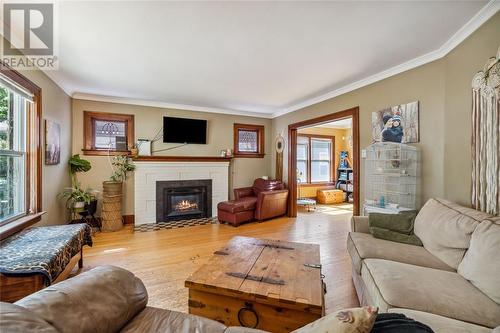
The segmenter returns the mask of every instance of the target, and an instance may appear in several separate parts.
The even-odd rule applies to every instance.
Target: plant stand
[[[103,201],[101,217],[102,223],[102,231],[116,231],[122,229],[123,225],[122,210],[122,182],[103,182]]]

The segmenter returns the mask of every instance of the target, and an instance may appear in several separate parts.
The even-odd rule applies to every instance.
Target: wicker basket
[[[103,201],[101,217],[102,223],[102,231],[115,231],[119,230],[123,227],[122,208],[122,196],[123,182],[103,182]]]
[[[122,195],[123,183],[123,182],[104,181],[106,182],[103,182],[103,196],[107,196]]]

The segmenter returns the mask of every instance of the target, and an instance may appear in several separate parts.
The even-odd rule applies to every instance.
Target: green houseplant
[[[71,187],[64,189],[62,193],[59,194],[59,196],[66,199],[66,205],[70,211],[79,210],[84,208],[85,204],[89,204],[93,200],[95,200],[96,194],[97,191],[90,189],[83,189],[77,179],[77,173],[90,171],[91,165],[89,161],[81,158],[77,153],[70,158],[68,162],[69,171],[71,180]]]
[[[120,155],[112,157],[111,164],[113,172],[109,180],[103,182],[103,202],[101,218],[102,218],[102,231],[115,231],[121,229],[123,225],[122,220],[122,197],[123,183],[127,177],[127,173],[135,170],[135,166],[131,163],[131,159],[127,156]]]
[[[77,186],[69,188],[64,189],[60,196],[67,200],[67,205],[68,209],[80,209],[84,208],[85,204],[89,204],[94,197],[94,195],[91,190],[87,189],[86,190],[82,189],[78,184]]]
[[[113,170],[113,172],[108,181],[103,181],[103,195],[121,195],[123,183],[126,179],[129,172],[135,170],[135,166],[130,162],[130,158],[128,156],[121,155],[113,157],[111,163]]]
[[[79,154],[75,154],[70,158],[69,162],[68,162],[72,185],[74,187],[78,184],[76,176],[78,172],[86,172],[90,170],[91,169],[91,165],[89,161],[84,159],[80,158]]]
[[[135,170],[135,166],[131,163],[130,162],[130,158],[126,156],[115,156],[112,161],[112,165],[114,169],[114,171],[111,177],[110,176],[111,181],[116,182],[123,182],[125,179],[126,181],[127,173]]]

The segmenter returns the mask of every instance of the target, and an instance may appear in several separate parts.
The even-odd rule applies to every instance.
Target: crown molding
[[[92,94],[80,93],[77,92],[72,94],[73,99],[113,103],[134,105],[154,107],[172,109],[194,111],[201,112],[236,115],[242,116],[263,118],[272,119],[272,113],[262,113],[247,111],[235,110],[212,107],[194,105],[170,103],[165,102],[137,99]]]
[[[444,57],[474,32],[482,25],[500,10],[500,0],[491,0],[449,39],[438,49],[373,75],[329,92],[321,95],[304,100],[277,112],[273,113],[272,119],[304,108],[347,93],[390,77],[434,61]]]

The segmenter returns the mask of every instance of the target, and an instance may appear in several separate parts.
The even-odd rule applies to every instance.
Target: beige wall
[[[47,212],[42,218],[42,221],[36,225],[64,224],[68,218],[63,199],[57,198],[57,194],[61,192],[64,188],[71,186],[67,163],[70,157],[71,149],[71,98],[41,71],[22,71],[21,73],[39,86],[42,90],[42,120],[47,119],[57,121],[61,126],[61,162],[57,165],[45,165],[44,160],[42,163],[42,209]],[[45,139],[45,124],[43,124],[42,143],[43,150],[42,154],[44,157]]]
[[[83,111],[89,111],[133,114],[135,118],[135,139],[144,138],[152,138],[162,126],[163,116],[185,117],[208,120],[208,140],[206,145],[196,145],[192,144],[171,150],[157,153],[157,155],[180,156],[220,156],[220,150],[229,148],[233,149],[233,123],[239,123],[265,125],[265,150],[266,156],[262,158],[236,158],[231,162],[230,187],[250,186],[255,178],[266,175],[270,175],[271,157],[271,147],[273,147],[274,137],[271,137],[271,119],[258,118],[190,111],[111,103],[73,99],[73,144],[72,148],[73,154],[80,154],[83,147]],[[92,163],[92,170],[84,174],[78,176],[83,186],[102,190],[102,181],[107,180],[111,174],[111,170],[108,157],[102,156],[83,156]],[[133,176],[127,181],[125,197],[124,214],[134,214],[134,184]],[[157,150],[175,146],[178,144],[166,144],[160,141],[154,144],[153,150]]]
[[[442,97],[444,86],[444,73],[443,62],[440,60],[362,88],[301,110],[273,119],[273,134],[286,128],[288,124],[340,111],[359,106],[360,114],[360,148],[367,147],[371,142],[371,113],[393,105],[411,102],[416,100],[420,100],[420,108],[421,142],[417,145],[423,152],[423,177],[428,184],[423,190],[424,197],[443,196],[443,181],[442,177],[444,141],[443,135],[437,135],[443,122],[444,104]],[[286,178],[287,172],[287,154],[285,151],[284,172]],[[361,171],[361,195],[363,200],[363,175]],[[361,160],[361,168],[363,168],[363,160]]]
[[[371,142],[371,133],[370,129],[371,113],[389,106],[416,101],[420,101],[420,143],[414,145],[422,151],[422,202],[431,197],[446,197],[466,205],[470,204],[470,142],[471,138],[470,121],[470,108],[471,102],[470,83],[475,72],[481,69],[487,59],[495,55],[500,43],[500,13],[492,18],[449,54],[441,59],[334,98],[274,119],[272,133],[285,132],[288,124],[359,106],[360,112],[360,147],[365,149]],[[361,160],[361,200],[363,200],[363,160]],[[284,175],[287,176],[287,153],[285,152]]]
[[[500,46],[500,12],[481,27],[476,32],[448,54],[445,60],[446,73],[445,100],[445,155],[444,164],[445,194],[446,198],[464,204],[469,204],[471,200],[471,175],[472,171],[471,164],[471,103],[472,99],[471,86],[472,78],[476,72],[482,69],[488,58],[494,56]]]
[[[310,128],[299,129],[297,134],[307,134],[326,135],[335,137],[335,164],[334,168],[337,170],[340,159],[340,151],[347,150],[351,159],[352,159],[352,155],[349,146],[348,142],[348,138],[350,134],[350,129],[340,129],[321,127],[308,127]]]

